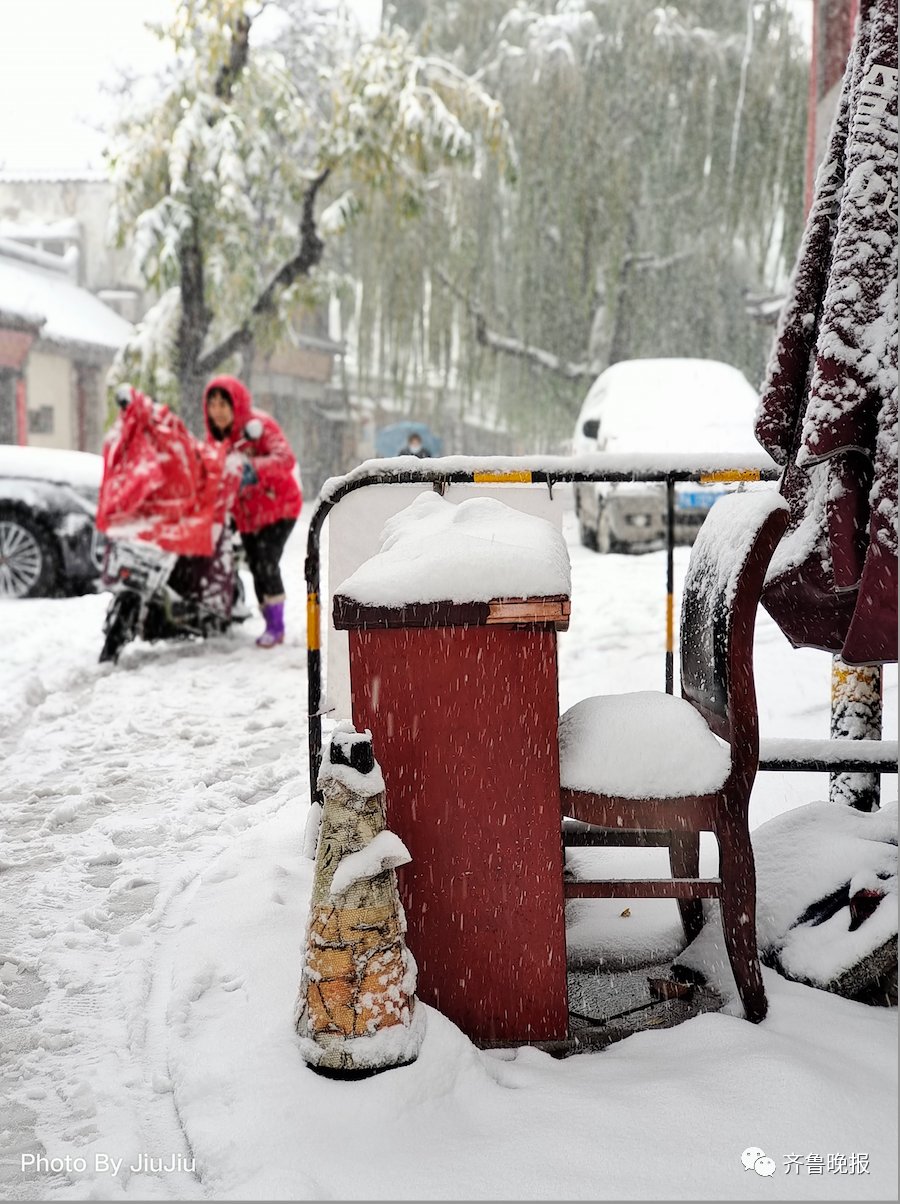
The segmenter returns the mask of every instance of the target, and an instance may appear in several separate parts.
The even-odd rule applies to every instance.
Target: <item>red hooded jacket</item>
[[[241,489],[233,506],[233,514],[240,533],[252,533],[281,520],[298,518],[302,507],[302,491],[295,472],[296,458],[276,421],[269,415],[253,409],[251,393],[238,379],[228,376],[219,376],[210,381],[204,393],[204,410],[208,443],[225,443],[227,449],[247,456],[259,480]],[[231,431],[222,440],[216,439],[208,414],[208,394],[217,389],[231,397],[234,415]],[[251,422],[258,428],[245,430]]]

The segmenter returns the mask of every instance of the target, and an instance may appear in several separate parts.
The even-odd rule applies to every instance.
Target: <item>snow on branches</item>
[[[335,165],[345,165],[355,177],[381,190],[399,182],[401,189],[416,191],[439,166],[456,163],[472,164],[480,147],[508,161],[513,150],[500,104],[475,80],[441,58],[417,53],[407,32],[397,28],[360,47],[355,57],[336,73],[332,83],[333,120],[322,141],[322,155]]]
[[[137,384],[158,368],[160,348],[172,349],[170,368],[191,417],[197,418],[202,378],[260,338],[275,339],[297,305],[314,298],[307,283],[322,259],[325,237],[341,233],[374,193],[385,194],[406,213],[416,213],[430,174],[442,166],[476,167],[479,153],[511,158],[509,139],[500,106],[480,85],[446,61],[418,54],[404,31],[393,30],[354,47],[323,44],[316,86],[299,76],[287,54],[251,41],[252,15],[243,0],[182,0],[174,24],[159,33],[170,41],[175,57],[157,96],[127,112],[113,132],[109,158],[115,190],[111,229],[119,245],[130,245],[146,283],[160,293],[175,287],[179,294],[177,335],[160,341],[149,335],[154,323],[177,312],[170,303],[152,310],[119,362],[131,364]],[[319,219],[318,210],[327,184],[344,190]],[[142,351],[153,347],[155,369]],[[331,26],[318,26],[325,39]],[[289,50],[291,38],[278,39]]]

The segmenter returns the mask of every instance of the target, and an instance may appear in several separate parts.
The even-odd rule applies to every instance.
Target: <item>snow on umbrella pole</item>
[[[318,778],[324,801],[296,1019],[303,1057],[312,1068],[332,1075],[354,1077],[406,1064],[416,1059],[424,1031],[424,1012],[415,999],[416,964],[405,944],[405,918],[397,889],[395,868],[412,860],[401,839],[385,829],[384,781],[373,754],[370,732],[359,733],[348,723],[336,727]]]

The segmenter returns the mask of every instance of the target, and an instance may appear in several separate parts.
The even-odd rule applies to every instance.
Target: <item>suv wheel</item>
[[[579,521],[579,527],[580,541],[583,546],[593,551],[597,551],[597,533],[595,529],[589,526],[582,521]]]
[[[57,560],[55,550],[49,537],[35,521],[14,511],[0,511],[0,597],[14,598],[45,597],[53,592],[57,578]]]

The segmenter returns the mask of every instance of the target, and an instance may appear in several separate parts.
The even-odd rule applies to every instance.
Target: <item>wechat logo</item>
[[[764,1150],[754,1147],[749,1147],[742,1152],[741,1161],[745,1170],[754,1169],[759,1176],[770,1177],[775,1173],[776,1167],[775,1161],[765,1155]]]

